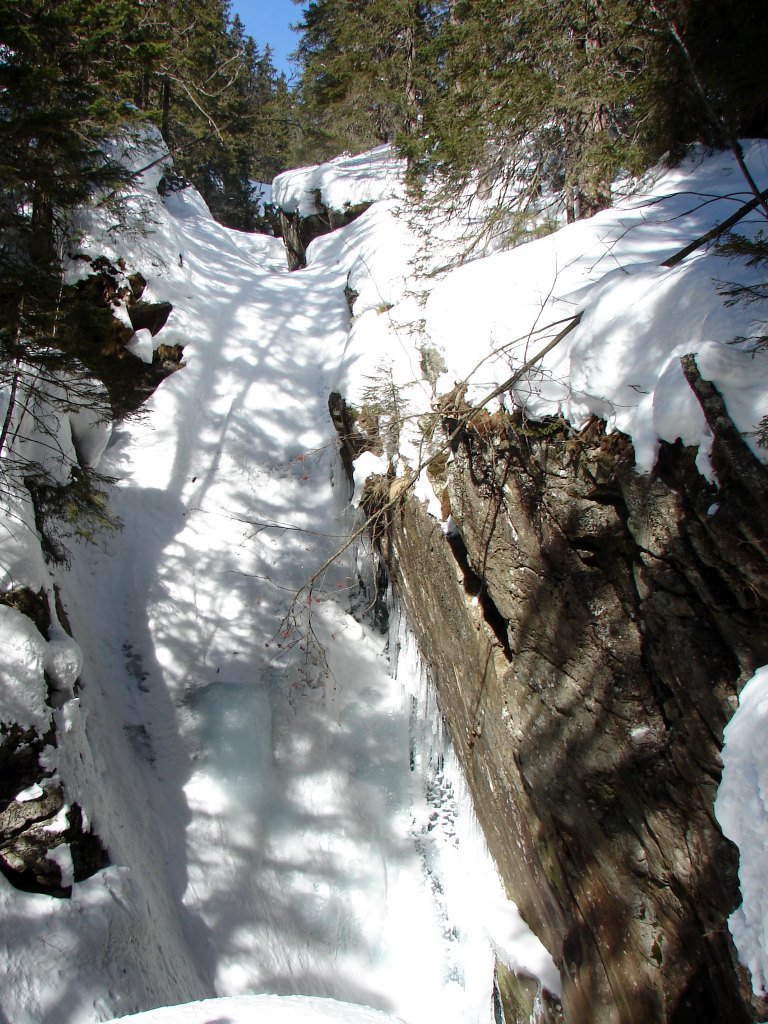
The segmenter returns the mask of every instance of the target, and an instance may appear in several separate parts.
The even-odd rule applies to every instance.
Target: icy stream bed
[[[516,388],[514,401],[532,416],[563,415],[576,427],[593,413],[632,436],[642,468],[651,469],[660,437],[699,445],[699,469],[708,475],[709,431],[678,365],[681,353],[696,352],[747,437],[765,412],[767,369],[750,349],[753,312],[724,305],[713,281],[732,281],[733,265],[715,251],[700,252],[670,271],[659,266],[671,253],[730,214],[744,189],[730,155],[693,152],[681,167],[652,174],[645,194],[520,248],[462,264],[439,281],[413,281],[407,258],[419,248],[399,210],[384,153],[293,173],[275,191],[294,209],[315,186],[376,202],[357,222],[312,244],[308,269],[289,275],[280,241],[218,226],[192,188],[160,198],[156,188],[163,169],[148,148],[124,154],[136,177],[134,229],[116,237],[104,209],[82,214],[80,248],[148,281],[143,301],[172,303],[169,322],[153,340],[145,331],[133,349],[146,359],[156,344],[183,345],[184,367],[163,383],[137,416],[115,426],[98,468],[114,480],[109,503],[122,528],[90,545],[70,537],[71,568],[49,572],[43,561],[28,494],[8,488],[2,566],[11,584],[58,594],[80,650],[59,631],[46,641],[25,616],[6,608],[2,623],[14,720],[48,725],[44,669],[63,665],[56,701],[57,744],[44,758],[103,839],[112,862],[62,900],[16,891],[0,876],[0,959],[4,975],[0,1024],[93,1024],[121,1015],[219,996],[248,1015],[252,995],[323,997],[395,1015],[409,1024],[491,1024],[494,957],[558,987],[552,962],[503,896],[412,639],[393,601],[388,638],[354,615],[361,567],[348,545],[353,520],[327,405],[332,390],[361,405],[371,387],[388,388],[405,423],[418,424],[438,392],[465,380],[475,398],[491,392],[568,318],[579,323]],[[72,457],[75,433],[94,460],[107,440],[107,424],[75,424],[62,415],[60,443]],[[761,181],[768,180],[765,146],[755,141],[745,150]],[[399,451],[417,465],[422,428]],[[329,1015],[300,999],[301,1020]],[[427,339],[434,380],[415,342]],[[753,759],[737,760],[737,775],[752,777]],[[80,258],[70,268],[71,282],[89,273]],[[199,1020],[195,1009],[161,1019]],[[749,285],[760,271],[742,267],[741,281]],[[741,952],[759,973],[754,948]],[[430,498],[424,479],[414,493]]]
[[[193,1000],[267,993],[330,998],[372,1007],[411,1023],[490,1024],[495,952],[538,971],[541,953],[505,900],[484,848],[404,626],[388,639],[350,614],[359,570],[346,542],[351,527],[346,482],[334,487],[340,473],[327,396],[344,374],[349,318],[344,292],[354,232],[302,273],[288,275],[277,240],[243,235],[217,225],[191,188],[161,201],[147,179],[140,201],[152,204],[153,232],[106,253],[147,278],[146,300],[174,303],[162,341],[184,344],[185,367],[163,383],[137,417],[116,425],[99,469],[116,479],[109,500],[122,528],[90,545],[71,538],[71,568],[57,571],[61,599],[83,657],[79,692],[58,711],[59,746],[49,760],[108,848],[112,864],[75,888],[70,901],[18,893],[0,879],[3,961],[7,965],[3,1012],[13,1024],[81,1024]]]

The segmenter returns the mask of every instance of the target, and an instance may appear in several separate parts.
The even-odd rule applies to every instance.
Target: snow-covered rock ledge
[[[756,970],[753,1007],[725,922],[739,900],[734,853],[712,823],[722,732],[741,686],[768,654],[762,622],[768,612],[766,449],[759,445],[759,424],[768,414],[768,353],[757,342],[763,328],[753,306],[727,303],[722,290],[735,282],[753,288],[765,272],[704,245],[670,268],[669,258],[739,209],[751,196],[730,154],[693,151],[679,168],[659,170],[614,208],[524,246],[480,258],[426,280],[409,261],[419,244],[391,204],[379,202],[343,234],[314,242],[309,260],[346,259],[353,321],[335,399],[354,482],[433,673],[492,848],[510,889],[562,970],[566,1010],[576,1022],[626,1020],[657,1021],[688,1011],[701,1020],[747,1019],[761,1013],[762,959],[739,939],[741,958]],[[763,187],[768,183],[766,143],[746,143],[747,160]],[[764,222],[754,213],[738,226],[752,238]],[[468,603],[454,583],[457,574],[474,600]]]
[[[314,239],[345,226],[358,218],[375,202],[403,195],[404,162],[398,159],[391,146],[382,146],[372,151],[352,157],[342,156],[323,164],[287,171],[277,177],[272,185],[272,201],[279,211],[289,270],[300,269],[306,265],[307,249]]]

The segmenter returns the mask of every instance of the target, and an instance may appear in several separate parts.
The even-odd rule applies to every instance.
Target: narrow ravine
[[[413,771],[413,699],[390,674],[386,638],[349,614],[360,603],[355,555],[344,548],[352,521],[326,400],[337,380],[350,319],[343,291],[348,267],[331,259],[289,275],[277,240],[240,235],[217,226],[189,190],[168,200],[170,235],[154,242],[170,252],[153,292],[174,301],[173,337],[185,340],[185,367],[164,382],[139,415],[117,426],[100,468],[117,479],[111,502],[123,528],[97,545],[78,544],[60,588],[72,628],[84,650],[81,703],[94,765],[68,765],[68,784],[96,824],[113,860],[101,879],[119,908],[101,907],[106,934],[101,966],[81,992],[85,1020],[208,996],[264,992],[335,997],[397,1014],[407,1021],[486,1022],[492,1015],[493,954],[483,927],[459,928],[439,882],[436,843],[458,844],[454,809],[439,827],[420,772]],[[71,1020],[64,1011],[41,1016],[47,1022]],[[103,988],[103,970],[113,979],[108,994],[93,995]],[[488,886],[473,850],[479,886]],[[461,897],[472,903],[471,884]]]
[[[438,280],[427,274],[395,181],[358,157],[287,173],[274,184],[281,210],[302,219],[313,202],[370,207],[357,220],[310,244],[306,267],[289,274],[280,241],[218,226],[191,187],[160,197],[161,160],[142,173],[127,231],[116,238],[100,210],[82,211],[82,247],[67,274],[98,298],[105,264],[111,290],[100,297],[125,335],[130,353],[117,351],[142,387],[174,369],[137,413],[117,420],[100,463],[117,529],[76,536],[81,524],[33,527],[31,498],[19,482],[18,522],[5,546],[14,587],[0,622],[13,659],[8,690],[17,722],[35,725],[40,774],[9,777],[7,821],[30,820],[43,881],[23,892],[2,878],[0,957],[8,967],[4,1017],[13,1024],[90,1024],[170,1006],[220,997],[238,1019],[269,993],[282,1009],[320,1012],[380,1020],[488,1024],[509,1008],[513,1019],[558,1020],[561,1010],[575,1021],[614,1021],[619,1003],[639,1022],[668,1006],[711,1007],[703,972],[711,961],[727,980],[714,1012],[744,1002],[725,916],[737,905],[734,861],[710,883],[687,824],[695,807],[702,851],[722,848],[713,820],[719,733],[736,700],[739,681],[765,662],[764,643],[737,602],[711,605],[712,558],[679,560],[680,585],[693,603],[675,604],[684,669],[668,656],[671,616],[633,557],[684,550],[668,531],[688,529],[687,501],[730,576],[731,515],[746,502],[726,495],[730,472],[682,366],[692,360],[720,391],[737,432],[752,440],[764,414],[765,369],[744,341],[751,313],[724,305],[714,281],[730,280],[731,264],[714,251],[668,271],[663,257],[706,228],[733,202],[730,157],[692,155],[684,168],[662,174],[651,193],[523,246],[460,265]],[[74,454],[101,452],[109,431],[91,415],[85,426],[51,396],[49,434]],[[657,781],[697,756],[686,726],[702,717],[708,724],[697,788],[680,774],[680,800],[657,818]],[[141,302],[171,315],[154,337],[130,319],[138,280]],[[635,873],[637,821],[654,821],[648,875]],[[706,622],[731,615],[715,681]],[[68,565],[44,563],[40,529],[57,531]],[[505,896],[474,817],[474,804],[506,886],[549,953]],[[659,706],[653,664],[680,707]],[[376,563],[360,531],[362,510],[373,519]],[[79,871],[80,841],[106,857]],[[501,392],[525,410],[480,408]],[[532,360],[543,361],[515,385],[509,369]],[[683,833],[690,861],[665,862]],[[590,897],[592,872],[600,892],[612,878],[608,905]],[[553,592],[551,544],[565,560]],[[691,196],[710,191],[723,199],[690,209]],[[619,832],[600,823],[627,806]],[[124,155],[145,167],[148,152]],[[502,539],[494,555],[487,526]],[[542,472],[529,468],[540,445]],[[672,839],[657,845],[663,820]]]

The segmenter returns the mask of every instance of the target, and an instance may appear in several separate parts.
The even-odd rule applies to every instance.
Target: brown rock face
[[[310,243],[316,238],[336,230],[350,223],[359,217],[371,205],[367,203],[347,207],[340,211],[327,208],[322,203],[318,193],[315,199],[316,213],[306,216],[280,210],[280,228],[285,246],[288,266],[291,271],[306,267],[306,250]]]
[[[713,815],[724,726],[732,713],[738,689],[759,664],[768,663],[768,580],[765,533],[764,472],[745,473],[735,454],[715,441],[713,459],[722,485],[717,492],[697,473],[691,450],[666,446],[653,477],[635,475],[630,442],[618,435],[606,437],[598,423],[575,437],[559,427],[527,429],[507,421],[482,432],[470,427],[458,435],[445,488],[457,534],[450,540],[416,500],[402,499],[375,534],[437,687],[441,707],[474,795],[476,810],[509,893],[555,958],[563,979],[563,1007],[567,1024],[728,1024],[764,1019],[765,1007],[754,1006],[745,972],[737,966],[726,918],[738,903],[737,850],[722,836]]]
[[[172,304],[166,301],[153,303],[142,301],[136,301],[127,307],[128,314],[134,331],[138,331],[142,329],[148,329],[154,337],[165,325],[173,308]]]
[[[39,766],[39,756],[45,744],[54,741],[53,730],[45,737],[15,725],[1,725],[0,733],[0,871],[12,885],[22,890],[60,897],[71,896],[71,882],[63,879],[59,863],[49,855],[58,847],[67,845],[72,864],[72,881],[77,882],[88,878],[108,863],[107,854],[97,835],[84,825],[81,809],[76,803],[65,809],[65,798],[61,785]],[[36,796],[30,792],[20,801],[15,797],[35,784],[38,788]]]

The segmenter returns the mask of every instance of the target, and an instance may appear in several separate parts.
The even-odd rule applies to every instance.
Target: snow
[[[318,213],[317,198],[326,208],[340,211],[347,208],[388,198],[401,193],[404,164],[396,156],[391,146],[385,145],[356,156],[341,156],[324,164],[287,171],[277,176],[272,185],[271,200],[277,207],[288,213],[298,212],[302,217]]]
[[[74,870],[70,847],[66,842],[50,849],[47,854],[47,858],[56,863],[60,870],[61,876],[61,884],[63,888],[71,887],[74,883]]]
[[[83,664],[82,651],[72,638],[68,636],[57,622],[49,630],[49,638],[46,647],[45,667],[54,688],[67,691],[72,690],[82,670]]]
[[[14,798],[16,802],[23,803],[38,799],[44,795],[44,791],[38,783],[33,783],[33,784],[20,792]]]
[[[0,590],[4,593],[17,588],[26,588],[36,593],[44,587],[48,579],[47,573],[35,525],[35,517],[30,493],[16,474],[2,466],[0,470],[0,484],[4,509],[4,521],[0,523]]]
[[[151,332],[147,329],[142,329],[135,332],[133,336],[126,344],[126,349],[144,363],[151,364],[154,352],[153,339]]]
[[[423,225],[403,216],[402,170],[388,148],[281,175],[272,199],[290,213],[374,203],[356,222],[311,244],[307,270],[289,275],[279,240],[221,228],[192,188],[159,199],[155,189],[168,162],[156,137],[117,146],[137,174],[132,202],[138,229],[115,234],[102,211],[80,211],[78,252],[119,261],[149,281],[143,299],[174,304],[169,324],[154,338],[135,336],[131,345],[142,360],[159,344],[183,344],[185,367],[164,381],[137,418],[114,425],[67,409],[56,389],[43,390],[41,415],[58,443],[52,455],[32,423],[13,454],[38,461],[51,477],[66,483],[79,460],[117,479],[109,499],[124,528],[92,546],[72,536],[70,569],[44,565],[28,495],[10,466],[3,491],[9,512],[0,542],[5,591],[21,585],[47,593],[54,615],[48,638],[14,608],[0,606],[0,638],[4,651],[0,717],[44,731],[53,718],[57,737],[42,759],[108,846],[112,863],[60,901],[16,891],[0,876],[0,958],[6,977],[4,1012],[15,1024],[86,1024],[138,1012],[145,1022],[259,1019],[489,1023],[495,956],[556,991],[560,980],[551,959],[506,898],[481,836],[413,642],[393,607],[390,643],[352,613],[366,603],[357,578],[371,574],[367,556],[346,543],[356,523],[326,406],[333,389],[358,406],[376,394],[388,451],[355,462],[355,501],[369,472],[410,473],[433,450],[416,428],[440,394],[463,380],[479,402],[579,313],[580,324],[514,388],[513,402],[532,417],[561,413],[577,427],[593,412],[633,437],[640,470],[651,469],[660,438],[698,445],[700,470],[710,476],[708,430],[679,369],[679,355],[695,351],[702,374],[719,386],[738,428],[748,434],[768,409],[766,356],[730,339],[754,334],[754,310],[724,306],[715,282],[756,279],[736,262],[702,250],[671,271],[658,264],[733,210],[745,191],[729,155],[695,153],[680,169],[659,172],[616,208],[508,252],[495,252],[436,275],[422,273]],[[766,148],[754,142],[745,151],[762,188],[768,183]],[[55,617],[54,581],[78,643],[69,640]],[[56,711],[47,706],[46,671],[59,689]],[[422,471],[417,493],[441,514]],[[68,851],[60,846],[53,856],[69,879]],[[747,950],[758,983],[764,984],[764,966]],[[74,261],[68,279],[84,275],[84,261]],[[744,876],[746,922],[754,904]],[[138,231],[139,214],[150,214],[150,232]],[[355,293],[351,325],[344,287]]]
[[[715,806],[716,817],[725,835],[738,845],[740,856],[739,878],[743,900],[742,904],[731,916],[729,924],[741,961],[750,969],[754,993],[765,995],[768,990],[768,884],[766,879],[765,860],[768,843],[768,745],[765,740],[768,721],[768,665],[758,669],[742,689],[737,710],[725,730],[723,753],[723,773]]]
[[[69,425],[78,462],[82,466],[93,468],[97,466],[110,438],[112,429],[111,418],[108,414],[109,402],[106,390],[100,382],[93,380],[90,384],[89,404],[81,403],[78,407],[70,408],[68,414]]]
[[[560,977],[549,953],[523,921],[515,905],[506,898],[500,879],[475,816],[467,783],[444,727],[435,690],[399,604],[390,590],[389,648],[396,676],[412,700],[411,731],[411,754],[417,770],[427,779],[426,794],[429,811],[426,830],[420,836],[421,850],[432,875],[439,879],[444,901],[443,911],[454,916],[459,925],[464,947],[476,943],[475,952],[463,958],[456,971],[481,964],[486,933],[496,956],[510,968],[530,978],[537,978],[552,993],[560,995]],[[476,907],[483,907],[482,918],[478,918]],[[467,875],[467,863],[472,865],[471,875]],[[485,979],[481,976],[477,982],[482,986]]]
[[[350,400],[360,402],[366,380],[388,378],[401,392],[404,414],[414,422],[431,410],[435,393],[446,393],[459,382],[467,384],[467,401],[483,403],[485,396],[537,353],[578,313],[581,322],[513,386],[511,400],[531,419],[560,414],[578,429],[593,414],[606,419],[609,430],[624,430],[634,441],[638,471],[651,471],[661,439],[700,446],[699,468],[710,479],[708,427],[680,369],[679,357],[693,352],[723,395],[732,417],[760,459],[767,454],[756,445],[755,426],[768,411],[768,358],[748,340],[761,331],[753,306],[727,306],[718,288],[735,281],[755,284],[761,271],[719,256],[715,249],[699,250],[672,270],[659,264],[729,215],[750,196],[729,152],[707,156],[696,149],[678,169],[659,170],[614,208],[508,251],[492,253],[435,275],[440,257],[433,251],[426,275],[421,266],[425,239],[433,240],[433,225],[403,214],[399,200],[378,203],[344,232],[317,240],[310,249],[314,258],[348,258],[350,287],[358,294],[343,370],[353,380]],[[746,159],[762,187],[768,184],[768,148],[760,142],[746,142]],[[432,388],[419,364],[425,345],[437,352],[446,367]],[[400,449],[411,469],[419,464],[418,436],[402,437]],[[752,235],[762,222],[756,213],[738,226]]]
[[[378,456],[367,450],[355,459],[353,465],[353,477],[355,487],[351,501],[356,507],[360,502],[363,488],[368,477],[375,474],[386,475],[389,463],[387,458],[383,456]]]
[[[40,735],[46,731],[50,720],[50,710],[47,706],[47,689],[44,678],[47,657],[46,642],[30,619],[14,608],[0,605],[0,649],[2,653],[0,672],[0,723],[7,725],[17,723],[23,728],[34,728]]]
[[[307,997],[279,997],[272,995],[211,999],[119,1018],[137,1024],[210,1024],[214,1021],[230,1024],[251,1024],[256,1019],[262,1024],[322,1024],[327,1021],[336,1024],[397,1024],[397,1019],[369,1008],[333,1000]]]

